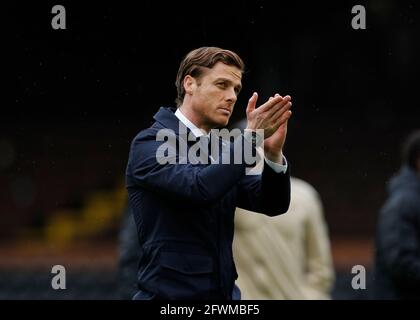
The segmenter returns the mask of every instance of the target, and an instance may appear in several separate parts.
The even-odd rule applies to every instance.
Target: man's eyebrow
[[[233,84],[233,80],[232,82],[230,79],[222,77],[218,78],[216,78],[215,82],[220,81],[224,81],[230,84]],[[240,84],[239,84],[234,87],[237,88],[240,90],[242,89],[242,85]]]

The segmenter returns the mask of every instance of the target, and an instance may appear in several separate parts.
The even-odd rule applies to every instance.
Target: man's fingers
[[[282,101],[283,98],[280,95],[276,94],[271,100],[271,98],[266,102],[259,107],[260,112],[265,112],[271,109],[273,106]]]
[[[269,97],[268,101],[262,105],[258,108],[258,112],[264,113],[264,117],[268,122],[273,124],[272,128],[273,127],[277,128],[290,116],[287,111],[289,110],[292,104],[291,101],[291,97],[288,95],[284,97],[280,96],[279,94],[275,94],[274,97]],[[257,98],[258,97],[255,92],[249,101],[247,109],[247,114],[255,110],[256,106]]]
[[[279,127],[283,125],[290,119],[292,112],[289,110],[287,110],[277,121],[273,122],[273,124],[270,128],[274,131],[276,131]]]
[[[273,122],[277,122],[284,113],[288,111],[291,107],[292,105],[292,101],[291,103],[290,101],[285,104],[272,115],[272,117],[271,117]]]
[[[249,100],[248,105],[246,111],[247,114],[255,110],[258,97],[258,95],[255,91],[252,96]]]
[[[269,101],[275,98],[276,97],[284,98],[282,97],[277,93],[273,96],[275,97],[271,96],[270,96],[269,100],[267,101]]]
[[[279,127],[285,123],[289,120],[292,114],[292,111],[291,110],[287,110],[280,118],[278,121]]]
[[[284,112],[290,108],[291,105],[290,98],[291,100],[290,96],[287,96],[283,98],[283,100],[278,103],[266,112],[265,114],[267,118],[276,119]]]

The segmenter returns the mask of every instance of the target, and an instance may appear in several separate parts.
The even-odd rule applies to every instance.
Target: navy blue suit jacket
[[[277,173],[265,164],[262,175],[246,175],[246,164],[159,164],[156,158],[156,151],[164,141],[157,141],[156,136],[158,131],[165,128],[173,130],[177,139],[180,139],[179,132],[180,121],[174,114],[175,108],[161,108],[154,117],[155,122],[148,128],[140,132],[134,139],[131,146],[126,173],[126,184],[132,209],[136,223],[140,244],[143,250],[138,272],[138,285],[140,290],[135,298],[186,299],[231,299],[237,275],[233,259],[232,248],[235,208],[239,207],[272,216],[284,213],[288,210],[290,199],[290,178],[289,169],[284,173]],[[233,143],[228,150],[233,155]]]

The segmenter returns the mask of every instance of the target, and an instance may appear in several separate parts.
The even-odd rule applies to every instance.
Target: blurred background
[[[119,299],[118,270],[119,245],[118,237],[126,201],[124,174],[131,139],[142,129],[148,126],[159,107],[173,105],[176,94],[174,82],[180,61],[189,50],[202,46],[218,46],[236,51],[246,63],[247,71],[243,79],[243,90],[235,107],[232,123],[244,117],[246,104],[253,91],[259,92],[261,103],[276,91],[293,97],[293,116],[290,122],[285,152],[294,176],[304,179],[317,189],[323,202],[330,235],[336,278],[333,293],[334,299],[368,299],[374,246],[373,241],[378,211],[385,200],[387,184],[400,165],[400,145],[407,134],[420,126],[418,91],[420,22],[419,5],[413,1],[386,0],[331,2],[272,1],[255,0],[212,2],[158,1],[99,3],[59,3],[66,8],[66,30],[53,30],[51,26],[53,2],[35,3],[16,2],[9,14],[13,21],[10,30],[11,59],[5,62],[12,70],[11,104],[3,105],[0,118],[0,299]],[[351,286],[351,267],[358,264],[365,266],[368,272],[367,290],[353,290]],[[67,272],[67,290],[51,289],[52,265],[64,265]],[[367,30],[353,30],[351,8],[357,4],[365,5]]]

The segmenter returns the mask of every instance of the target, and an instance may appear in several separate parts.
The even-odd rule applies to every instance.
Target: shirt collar
[[[183,114],[179,108],[176,109],[175,115],[187,128],[191,130],[191,131],[197,139],[198,138],[205,135],[208,136],[209,136],[209,132],[208,134],[203,130],[199,128],[195,125]]]

